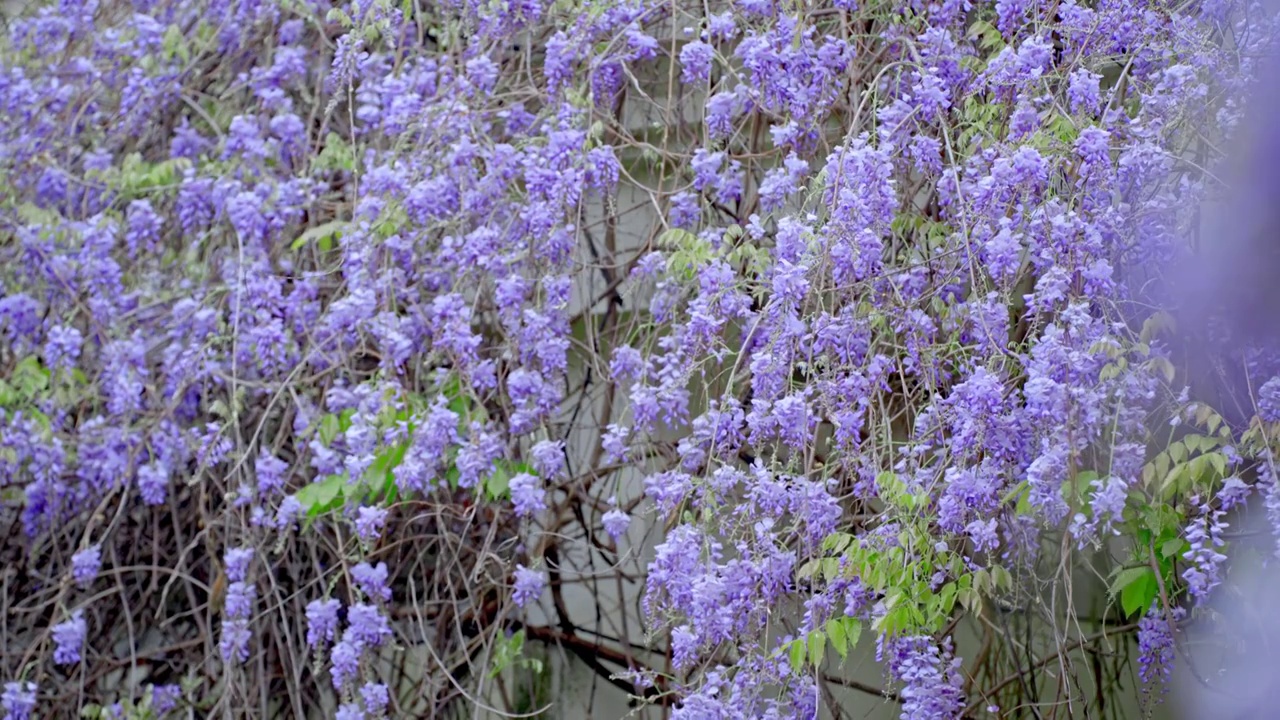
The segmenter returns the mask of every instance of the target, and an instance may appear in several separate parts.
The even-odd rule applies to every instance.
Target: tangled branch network
[[[1246,97],[1276,39],[1276,9],[1246,0],[64,0],[7,7],[0,60],[0,707],[3,718],[568,716],[580,693],[552,681],[578,667],[626,713],[687,719],[862,717],[869,707],[905,718],[1125,718],[1152,709],[1174,672],[1211,687],[1217,668],[1187,662],[1190,630],[1218,622],[1207,601],[1234,588],[1232,570],[1280,548],[1280,488],[1272,463],[1280,422],[1280,347],[1248,319],[1272,273],[1230,274],[1234,294],[1182,292],[1213,275],[1225,235],[1200,232],[1205,202],[1229,195],[1227,148],[1250,129]],[[1257,532],[1232,534],[1236,516],[1254,507],[1271,520]],[[1229,653],[1238,637],[1206,633]]]

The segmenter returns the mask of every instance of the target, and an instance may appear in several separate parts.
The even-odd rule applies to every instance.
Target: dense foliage
[[[1175,334],[1178,297],[1162,274],[1194,254],[1199,202],[1217,189],[1223,148],[1244,118],[1243,94],[1273,39],[1273,11],[1238,0],[1139,1],[663,0],[60,0],[11,19],[0,57],[0,528],[4,535],[0,619],[3,717],[160,717],[183,707],[202,715],[301,716],[322,697],[338,718],[423,716],[496,703],[533,711],[502,678],[545,670],[526,650],[532,640],[567,648],[615,686],[680,718],[810,717],[840,710],[839,686],[879,692],[908,718],[1104,716],[1107,694],[1152,690],[1169,676],[1185,623],[1211,621],[1202,604],[1225,579],[1228,514],[1258,504],[1280,525],[1280,488],[1268,460],[1280,413],[1280,363],[1209,312],[1215,362],[1246,368],[1246,387],[1201,370]],[[575,624],[564,596],[617,585],[615,637]],[[884,665],[883,689],[844,678],[841,660],[862,641]],[[1089,576],[1103,585],[1103,602],[1078,607]],[[405,682],[404,658],[418,648],[416,676]]]

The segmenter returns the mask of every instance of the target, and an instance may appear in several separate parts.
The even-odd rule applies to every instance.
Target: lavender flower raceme
[[[891,675],[904,685],[902,692],[903,702],[901,717],[905,720],[925,719],[932,720],[950,720],[957,717],[963,708],[960,691],[962,680],[959,670],[959,659],[951,656],[948,648],[936,645],[930,637],[907,637],[884,642],[882,650]]]
[[[515,581],[513,599],[517,606],[523,607],[540,596],[544,585],[544,579],[542,573],[527,568],[522,565],[517,565],[515,572]]]
[[[1220,567],[1227,557],[1218,550],[1226,545],[1222,534],[1227,525],[1222,519],[1224,511],[1212,508],[1208,502],[1193,498],[1191,502],[1197,515],[1186,528],[1186,538],[1190,547],[1182,556],[1189,563],[1183,574],[1189,593],[1199,602],[1204,601],[1212,590],[1221,582]]]
[[[156,685],[151,687],[151,707],[157,716],[163,716],[178,706],[183,694],[180,685]]]
[[[254,556],[253,548],[228,548],[223,558],[229,583],[224,603],[219,651],[224,663],[244,663],[249,659],[252,634],[249,625],[257,592],[256,587],[247,581],[249,568]]]
[[[389,693],[386,686],[378,683],[368,683],[361,687],[360,693],[366,713],[375,718],[383,716],[389,702]]]
[[[247,577],[249,567],[254,555],[254,548],[230,548],[224,555],[224,562],[228,579],[234,582],[244,581]]]
[[[541,486],[541,481],[535,476],[525,473],[521,473],[512,478],[509,483],[510,491],[515,510],[517,515],[524,517],[545,509],[545,492]]]
[[[72,575],[77,584],[83,588],[87,588],[97,576],[100,571],[101,563],[101,545],[93,545],[76,553],[72,558]]]
[[[1139,677],[1146,684],[1157,683],[1166,684],[1171,676],[1173,659],[1175,655],[1173,631],[1169,623],[1180,618],[1184,611],[1180,608],[1173,608],[1168,615],[1156,603],[1150,608],[1140,621],[1137,636],[1139,656]]]
[[[607,534],[616,541],[620,539],[625,533],[631,522],[630,517],[624,512],[616,508],[606,512],[602,518],[602,524]]]
[[[29,720],[36,707],[36,697],[37,687],[35,683],[29,682],[6,682],[3,693],[0,697],[0,708],[5,711],[4,720]]]
[[[1182,526],[1169,596],[1200,603],[1228,595],[1224,514],[1266,509],[1280,538],[1280,488],[1266,446],[1280,420],[1280,331],[1269,297],[1277,220],[1273,83],[1265,77],[1278,10],[1265,4],[1207,0],[1171,10],[1118,0],[833,0],[832,2],[60,0],[7,13],[0,47],[0,490],[32,553],[15,555],[5,607],[63,594],[49,609],[93,603],[80,618],[165,619],[168,631],[197,638],[202,618],[167,606],[210,587],[221,626],[201,645],[178,645],[164,663],[181,677],[212,677],[230,668],[228,689],[270,686],[259,674],[330,672],[340,717],[383,717],[393,710],[373,674],[400,581],[386,568],[408,560],[404,600],[481,597],[494,568],[512,568],[511,600],[534,630],[545,572],[514,564],[551,561],[594,581],[618,576],[644,586],[620,627],[651,629],[680,671],[659,688],[675,718],[813,718],[820,712],[825,674],[778,653],[773,630],[790,612],[806,634],[828,629],[843,613],[878,638],[907,717],[952,717],[987,703],[991,678],[960,685],[950,645],[954,605],[1050,566],[1070,577],[1081,546],[1157,532],[1157,553],[1172,553],[1167,527]],[[4,658],[108,677],[116,654],[88,652],[75,616],[22,640]],[[34,716],[34,688],[12,683],[4,713]],[[73,716],[74,693],[49,693],[46,715]],[[1160,630],[1144,620],[1142,654],[1159,659]],[[105,557],[122,592],[94,593]],[[1251,151],[1241,164],[1222,150],[1245,138]],[[305,594],[306,634],[287,630]],[[1176,434],[1152,433],[1152,419],[1174,417]],[[627,668],[629,678],[657,683],[656,669]],[[461,697],[487,680],[457,677]],[[134,592],[136,583],[163,583],[162,592]]]
[[[388,511],[382,508],[362,507],[358,509],[355,523],[358,536],[366,543],[372,543],[380,537],[386,522]]]
[[[389,601],[391,597],[391,591],[387,584],[388,570],[385,562],[379,562],[375,567],[366,562],[362,562],[353,567],[351,571],[352,577],[356,584],[366,596],[372,599],[379,599],[385,601]]]
[[[318,647],[320,643],[333,641],[337,633],[339,620],[338,613],[342,605],[337,599],[326,599],[324,600],[313,600],[306,605],[307,632],[306,636],[307,644],[313,648]]]
[[[247,619],[229,619],[223,621],[221,629],[221,636],[219,640],[219,653],[224,663],[244,663],[250,658],[250,643],[252,636]]]
[[[55,663],[65,665],[74,664],[80,662],[82,655],[82,649],[87,635],[87,623],[82,610],[76,610],[70,618],[52,627],[50,633],[55,646],[53,657]]]

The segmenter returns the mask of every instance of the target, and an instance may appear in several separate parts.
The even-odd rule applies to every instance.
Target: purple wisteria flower
[[[1227,557],[1218,551],[1226,545],[1222,535],[1228,524],[1222,521],[1225,511],[1213,508],[1209,502],[1194,497],[1191,502],[1196,516],[1186,528],[1186,539],[1190,546],[1183,556],[1188,564],[1182,575],[1187,584],[1188,591],[1197,602],[1202,602],[1208,598],[1209,594],[1221,582],[1220,569]]]
[[[307,604],[306,609],[307,630],[306,639],[309,646],[315,648],[324,642],[333,642],[338,629],[339,619],[338,615],[341,605],[340,601],[331,598],[313,600]]]
[[[546,508],[545,498],[546,493],[542,486],[542,482],[538,477],[525,473],[519,473],[509,481],[509,487],[516,515],[522,517],[527,517]]]
[[[624,512],[617,508],[613,508],[605,513],[602,518],[602,524],[607,534],[616,542],[625,534],[631,522],[630,517]]]
[[[76,583],[82,588],[88,588],[99,574],[101,567],[101,545],[95,544],[77,552],[72,558],[71,562],[72,568],[72,575]]]
[[[1163,685],[1169,681],[1172,671],[1172,665],[1175,655],[1173,629],[1170,622],[1176,623],[1181,617],[1184,611],[1180,608],[1172,608],[1168,614],[1155,602],[1140,621],[1137,635],[1138,649],[1139,677],[1145,683],[1150,684],[1159,683]]]
[[[541,595],[544,585],[544,575],[538,571],[529,569],[522,565],[516,565],[513,599],[518,607],[523,607],[535,600]]]
[[[901,693],[903,700],[902,717],[925,720],[948,720],[957,717],[962,708],[960,660],[952,657],[948,646],[940,647],[927,637],[908,637],[884,641],[880,650],[892,676],[904,685]]]
[[[392,633],[386,617],[374,606],[366,604],[357,604],[349,607],[347,615],[348,627],[344,634],[344,641],[355,643],[360,647],[377,647],[391,637]]]
[[[388,576],[388,569],[385,562],[379,562],[376,566],[372,566],[367,562],[362,562],[352,567],[351,574],[356,584],[367,597],[387,601],[391,600],[391,591],[387,584]]]
[[[343,639],[334,645],[330,658],[331,663],[330,672],[335,690],[341,690],[348,682],[359,674],[359,665],[362,648],[356,642]]]
[[[708,80],[715,53],[714,48],[704,42],[696,41],[687,44],[680,50],[681,76],[681,82],[692,83]]]
[[[87,635],[87,623],[82,610],[76,610],[70,618],[52,627],[50,633],[55,646],[53,657],[55,663],[63,665],[74,664],[80,662],[82,655],[82,649]]]
[[[224,555],[224,563],[228,579],[234,582],[243,581],[247,579],[249,566],[254,556],[254,549],[250,547],[229,548]]]
[[[385,685],[377,683],[367,683],[359,690],[366,712],[375,718],[383,716],[390,701],[388,689]]]
[[[559,478],[565,471],[564,446],[562,442],[557,441],[543,440],[534,445],[530,452],[534,468],[541,477],[549,479]]]
[[[91,594],[104,556],[124,569],[187,556],[202,542],[227,549],[217,654],[243,687],[268,685],[249,662],[257,633],[287,642],[290,604],[259,603],[254,547],[307,572],[306,645],[331,674],[340,718],[387,715],[390,690],[369,678],[392,635],[390,571],[425,527],[466,545],[481,536],[503,566],[609,535],[587,558],[644,585],[640,618],[682,672],[661,682],[675,718],[817,718],[824,677],[776,656],[776,619],[799,607],[807,633],[844,614],[877,629],[884,595],[898,597],[893,632],[876,632],[906,718],[956,717],[986,691],[981,675],[966,699],[950,640],[934,635],[955,617],[926,595],[972,574],[1052,565],[1063,529],[1082,546],[1176,517],[1191,548],[1176,558],[1168,594],[1199,605],[1226,582],[1226,516],[1265,507],[1280,544],[1280,489],[1264,444],[1280,413],[1280,324],[1269,310],[1270,247],[1241,238],[1276,224],[1271,83],[1258,81],[1280,27],[1274,7],[1210,0],[1168,12],[1112,2],[834,0],[814,7],[764,0],[701,3],[595,2],[584,12],[550,0],[398,2],[229,2],[228,21],[211,25],[195,0],[62,0],[12,17],[0,58],[0,165],[6,242],[0,243],[0,480],[28,545],[70,565],[16,573],[8,604],[49,594],[48,577],[94,617],[151,616],[183,592]],[[86,677],[100,677],[110,656],[84,652],[84,627],[64,621],[17,653],[38,663],[83,663]],[[1245,198],[1207,243],[1184,242],[1222,186]],[[1158,679],[1168,645],[1150,611],[1139,629],[1142,679]],[[1200,474],[1170,496],[1148,470],[1182,452]],[[550,579],[521,564],[509,579],[515,606],[529,608]],[[1252,143],[1245,182],[1224,184],[1222,148],[1238,137]],[[661,532],[652,556],[616,550],[649,516]],[[34,687],[10,682],[2,699],[8,717],[34,715]],[[209,676],[207,647],[165,659],[183,676]],[[1181,448],[1165,450],[1150,426],[1171,409]],[[263,647],[291,676],[308,649]],[[579,532],[538,527],[552,504]],[[75,714],[65,693],[49,695],[48,716]],[[465,566],[426,581],[483,577]],[[635,667],[627,676],[656,683],[656,670]],[[631,502],[599,504],[611,486]],[[195,618],[169,613],[176,632]]]
[[[230,619],[223,622],[221,628],[221,636],[219,640],[219,653],[224,663],[230,664],[247,662],[250,655],[250,644],[252,636],[247,619]]]
[[[177,707],[183,696],[182,688],[178,685],[169,684],[151,686],[151,708],[157,716],[163,716]]]
[[[5,713],[5,720],[29,720],[36,709],[36,701],[37,685],[32,682],[24,682],[18,681],[5,683],[3,694],[0,694],[0,707]]]
[[[357,511],[355,523],[357,534],[362,541],[368,543],[374,543],[379,539],[385,526],[389,511],[383,508],[367,507],[360,507]]]

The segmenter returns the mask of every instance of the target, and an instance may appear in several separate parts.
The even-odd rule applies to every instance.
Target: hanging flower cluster
[[[564,613],[565,542],[581,540],[616,570],[643,530],[663,529],[639,578],[642,637],[628,638],[613,680],[673,704],[676,718],[818,717],[824,668],[872,633],[904,718],[958,718],[1026,686],[983,675],[996,696],[978,695],[952,631],[986,602],[1027,603],[1045,566],[1064,582],[1080,550],[1126,543],[1111,589],[1123,614],[1147,613],[1137,627],[1141,679],[1167,678],[1180,607],[1205,600],[1227,572],[1226,514],[1256,501],[1280,519],[1270,448],[1280,413],[1280,354],[1228,342],[1255,378],[1257,410],[1238,423],[1186,392],[1160,268],[1185,260],[1197,205],[1214,190],[1221,147],[1245,117],[1244,95],[1277,30],[1269,10],[1245,0],[1157,4],[1111,0],[1051,2],[520,0],[59,0],[13,19],[0,56],[0,521],[11,525],[5,560],[25,572],[5,588],[0,613],[41,623],[0,652],[4,717],[25,718],[93,697],[104,714],[140,701],[160,715],[215,691],[225,703],[333,692],[342,719],[410,715],[381,662],[404,644],[432,643],[481,678],[479,634],[508,638],[544,604]],[[118,615],[143,607],[157,634],[174,624],[217,639],[136,699],[106,697],[94,663],[119,663]]]

